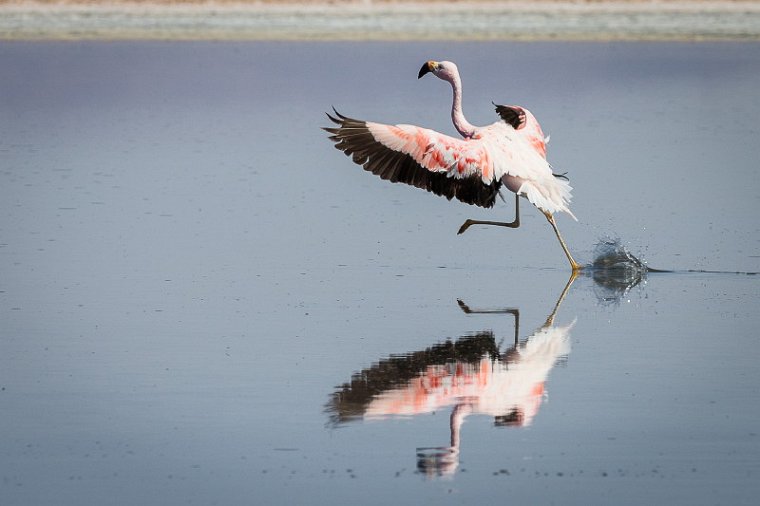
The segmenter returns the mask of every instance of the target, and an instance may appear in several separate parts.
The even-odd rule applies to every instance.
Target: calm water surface
[[[343,504],[519,502],[530,504],[755,504],[760,490],[760,354],[757,335],[760,277],[696,271],[760,272],[759,179],[760,46],[756,44],[542,43],[447,44],[207,43],[5,43],[0,48],[0,433],[0,504],[196,504]],[[331,147],[322,131],[330,105],[359,118],[424,125],[453,134],[449,118],[450,89],[442,81],[415,79],[420,64],[430,58],[456,60],[464,76],[466,113],[476,125],[495,120],[490,101],[526,105],[552,136],[548,158],[559,172],[569,171],[579,224],[560,216],[558,224],[579,260],[591,263],[598,240],[612,236],[656,267],[680,272],[650,275],[631,287],[587,274],[568,284],[567,264],[543,216],[525,205],[519,230],[473,229],[463,236],[454,234],[464,218],[512,218],[511,199],[488,212],[376,179]]]

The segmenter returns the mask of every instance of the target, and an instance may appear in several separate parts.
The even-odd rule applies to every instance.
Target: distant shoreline
[[[760,40],[760,2],[735,0],[645,1],[632,0],[568,1],[546,0],[520,1],[487,0],[467,1],[416,0],[409,2],[389,0],[298,0],[261,0],[245,2],[238,0],[177,0],[166,2],[130,0],[114,0],[103,2],[88,0],[0,0],[0,40],[391,40]]]

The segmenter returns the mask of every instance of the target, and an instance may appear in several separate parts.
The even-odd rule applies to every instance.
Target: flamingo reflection
[[[497,427],[524,427],[530,425],[546,396],[545,383],[552,368],[571,353],[570,332],[575,322],[562,326],[554,325],[555,316],[577,275],[573,274],[543,325],[525,339],[519,339],[520,314],[517,308],[491,309],[473,309],[459,300],[460,309],[469,314],[486,313],[501,313],[514,315],[514,339],[504,352],[491,331],[484,331],[462,337],[455,342],[447,341],[421,351],[390,357],[356,374],[333,395],[328,407],[332,422],[338,424],[357,419],[378,419],[400,416],[413,416],[450,408],[450,444],[446,446],[417,448],[417,469],[430,476],[448,476],[454,474],[459,465],[461,427],[468,415],[475,414],[492,416]]]

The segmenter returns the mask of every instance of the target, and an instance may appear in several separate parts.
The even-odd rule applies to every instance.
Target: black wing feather
[[[496,112],[498,113],[502,120],[517,130],[523,127],[527,120],[525,112],[521,107],[500,105],[494,104]]]

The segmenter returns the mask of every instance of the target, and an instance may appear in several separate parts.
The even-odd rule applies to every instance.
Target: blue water
[[[398,503],[466,504],[504,500],[534,504],[755,504],[760,489],[757,318],[760,277],[686,270],[760,272],[758,137],[760,55],[758,44],[571,43],[89,43],[6,43],[0,46],[0,406],[0,503],[5,504],[227,504]],[[463,73],[465,113],[475,125],[495,120],[490,101],[528,106],[551,136],[549,159],[574,185],[573,211],[580,221],[558,217],[560,228],[579,262],[591,263],[600,238],[613,237],[650,266],[677,273],[651,273],[631,284],[588,273],[569,283],[567,263],[544,217],[524,204],[519,230],[473,228],[461,237],[455,233],[465,218],[512,220],[511,198],[493,210],[476,209],[378,179],[355,166],[331,145],[321,128],[331,105],[352,116],[390,123],[415,123],[455,134],[448,115],[450,91],[442,81],[415,79],[421,63],[430,59],[454,59]],[[568,346],[549,366],[528,424],[514,423],[527,412],[470,413],[461,424],[455,471],[448,474],[418,461],[435,447],[451,448],[451,420],[457,406],[484,405],[484,390],[433,402],[434,388],[419,397],[435,409],[405,416],[364,417],[361,406],[410,388],[420,377],[451,382],[483,357],[513,373],[542,330],[568,328],[562,336]],[[394,358],[405,371],[381,377],[350,420],[335,424],[335,397],[353,379]],[[428,359],[421,367],[410,359],[447,342],[464,345],[480,334],[499,354]]]

